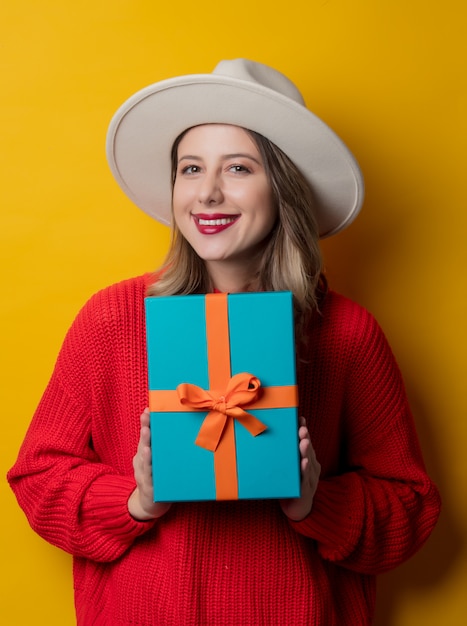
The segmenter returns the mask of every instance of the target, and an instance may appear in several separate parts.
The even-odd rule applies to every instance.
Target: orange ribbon
[[[206,294],[206,322],[208,369],[210,387],[208,391],[188,383],[182,383],[174,390],[149,390],[149,406],[151,411],[156,412],[199,411],[208,410],[196,440],[197,445],[214,452],[214,466],[216,486],[216,499],[221,500],[238,500],[238,486],[234,421],[236,419],[243,424],[254,437],[268,428],[262,422],[241,408],[245,405],[256,409],[290,407],[297,406],[297,386],[261,387],[259,380],[251,374],[243,373],[231,377],[227,294]]]
[[[187,383],[180,384],[177,389],[181,404],[196,410],[210,410],[203,422],[195,442],[198,445],[213,452],[217,449],[229,417],[236,419],[255,437],[268,427],[255,417],[240,407],[250,404],[259,398],[261,385],[259,379],[249,373],[241,373],[232,377],[229,381],[224,395],[218,396],[195,385]]]

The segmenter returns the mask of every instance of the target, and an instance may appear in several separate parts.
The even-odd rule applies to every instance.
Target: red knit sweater
[[[427,538],[437,520],[440,505],[438,492],[426,474],[400,374],[384,336],[369,312],[331,291],[309,330],[309,360],[298,367],[300,413],[306,416],[322,474],[311,513],[303,522],[289,522],[276,501],[250,501],[175,504],[158,522],[137,522],[128,515],[127,500],[135,486],[132,464],[139,436],[139,417],[147,402],[147,376],[143,299],[149,277],[140,277],[117,284],[96,294],[82,309],[66,337],[52,377],[34,417],[17,460],[7,476],[32,527],[44,538],[74,555],[75,600],[78,625],[199,626],[364,626],[371,623],[375,594],[375,575],[395,567],[413,554]]]

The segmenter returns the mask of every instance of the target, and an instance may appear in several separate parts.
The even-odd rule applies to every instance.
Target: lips
[[[198,230],[201,234],[208,235],[216,234],[225,230],[234,224],[240,216],[236,215],[235,216],[222,214],[193,214],[193,219]]]

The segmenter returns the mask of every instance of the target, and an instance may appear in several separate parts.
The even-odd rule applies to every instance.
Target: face
[[[173,209],[175,221],[180,231],[201,258],[205,260],[208,268],[237,265],[247,267],[262,250],[277,218],[277,210],[274,204],[271,188],[260,152],[252,138],[244,129],[231,125],[209,124],[191,128],[182,139],[178,147],[176,175],[173,192]]]

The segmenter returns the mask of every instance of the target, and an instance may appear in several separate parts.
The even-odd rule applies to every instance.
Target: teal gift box
[[[154,500],[159,502],[283,498],[299,497],[300,493],[296,372],[292,294],[288,292],[221,294],[157,297],[147,297],[145,301]]]

